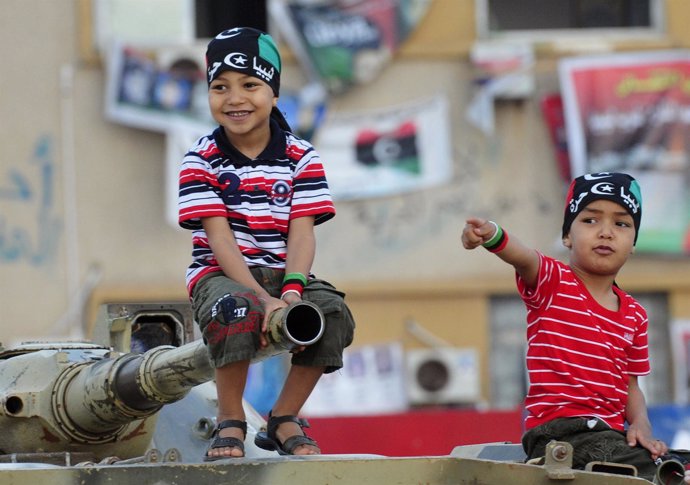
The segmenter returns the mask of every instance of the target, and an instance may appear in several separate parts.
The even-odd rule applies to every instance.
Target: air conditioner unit
[[[406,352],[406,383],[408,398],[411,405],[434,404],[450,404],[473,403],[480,401],[480,385],[478,355],[476,349],[468,348],[439,347],[427,349],[413,349]]]

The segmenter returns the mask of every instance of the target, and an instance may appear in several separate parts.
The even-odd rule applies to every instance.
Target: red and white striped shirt
[[[179,223],[181,227],[192,230],[193,248],[193,260],[186,273],[186,281],[189,294],[199,279],[210,272],[222,271],[212,252],[201,223],[201,218],[216,216],[226,217],[248,266],[263,266],[280,269],[285,267],[289,220],[313,215],[317,225],[335,216],[335,211],[322,164],[318,155],[311,144],[282,129],[272,120],[271,125],[271,139],[266,149],[255,159],[249,159],[232,146],[220,127],[210,135],[200,138],[184,157],[179,174]]]
[[[537,286],[532,289],[527,288],[523,280],[517,275],[518,290],[527,308],[527,366],[530,382],[529,392],[524,403],[528,414],[524,425],[528,429],[557,418],[581,416],[598,417],[615,429],[624,430],[629,377],[649,374],[647,331],[648,321],[645,309],[632,297],[614,285],[613,289],[619,300],[619,311],[613,311],[605,308],[596,301],[568,265],[539,253],[540,263]]]

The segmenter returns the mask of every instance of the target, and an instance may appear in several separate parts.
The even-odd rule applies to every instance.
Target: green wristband
[[[482,244],[483,247],[488,248],[492,247],[500,241],[503,235],[503,230],[498,224],[493,221],[487,221],[490,223],[497,229],[491,239]]]
[[[303,286],[306,286],[307,282],[307,278],[304,274],[298,272],[294,272],[285,274],[283,279],[283,283],[284,283],[290,280],[297,280],[302,282]]]

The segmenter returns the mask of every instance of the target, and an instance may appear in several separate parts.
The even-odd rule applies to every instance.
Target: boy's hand
[[[485,219],[475,218],[470,218],[466,220],[466,224],[463,230],[461,239],[465,249],[474,249],[488,241],[493,237],[497,229],[494,224]]]
[[[668,453],[668,447],[663,441],[652,438],[651,432],[644,427],[640,428],[632,424],[628,426],[627,435],[628,444],[632,447],[638,444],[649,451],[653,460],[655,460],[659,457]]]
[[[299,302],[303,300],[302,299],[301,297],[294,293],[289,292],[285,294],[282,299],[289,305],[293,303]],[[302,351],[307,347],[305,346],[298,346],[300,347],[296,347],[289,352],[293,353],[297,353]]]
[[[263,305],[265,315],[262,323],[261,332],[259,336],[260,342],[260,348],[264,348],[268,346],[268,340],[266,336],[270,315],[275,311],[288,305],[285,301],[267,295],[260,299]]]
[[[302,298],[295,293],[293,292],[287,292],[282,298],[282,300],[286,302],[288,305],[294,303],[302,301]]]

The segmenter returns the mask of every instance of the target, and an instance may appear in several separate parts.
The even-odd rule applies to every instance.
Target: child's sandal
[[[241,429],[245,438],[246,436],[247,428],[247,424],[245,421],[235,420],[226,420],[219,423],[214,430],[212,436],[213,440],[209,446],[203,459],[205,461],[212,461],[229,458],[241,458],[228,455],[211,456],[207,453],[212,449],[223,448],[239,448],[242,452],[242,458],[244,455],[244,441],[234,437],[220,437],[219,434],[222,429],[233,427]]]
[[[277,437],[277,428],[282,424],[288,422],[293,422],[299,425],[301,429],[310,427],[308,420],[289,415],[276,417],[269,415],[266,431],[261,431],[256,434],[255,441],[255,445],[265,450],[272,451],[276,451],[281,455],[293,455],[296,448],[303,445],[309,445],[318,449],[317,442],[305,434],[291,436],[282,444]]]

